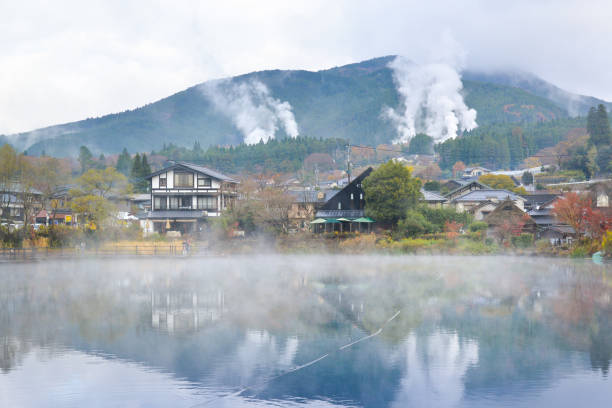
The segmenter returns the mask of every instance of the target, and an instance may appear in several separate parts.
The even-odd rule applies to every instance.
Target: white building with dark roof
[[[521,210],[525,212],[525,208],[524,204],[526,200],[519,195],[507,190],[499,189],[483,189],[481,190],[474,190],[452,200],[452,202],[458,212],[470,211],[480,206],[484,203],[490,202],[496,204],[509,199]]]
[[[154,232],[179,231],[183,233],[192,233],[200,231],[209,217],[218,217],[226,210],[233,207],[237,194],[236,188],[238,181],[217,171],[201,166],[185,162],[176,162],[171,165],[149,175],[150,183],[150,190],[151,210],[140,214],[141,225],[146,234]]]

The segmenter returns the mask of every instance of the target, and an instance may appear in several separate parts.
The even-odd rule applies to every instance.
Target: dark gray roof
[[[364,216],[364,210],[319,210],[316,214],[316,218],[358,218]]]
[[[552,214],[551,213],[550,209],[542,208],[544,209],[536,209],[528,211],[528,214],[533,217],[534,216],[538,217],[539,216],[549,216]]]
[[[192,170],[209,176],[223,181],[234,183],[238,183],[238,181],[217,171],[198,165],[186,162],[177,162],[173,165],[165,168],[151,174],[146,178],[151,178],[156,175],[163,173],[170,169],[178,166]]]
[[[490,189],[490,187],[475,180],[471,180],[466,182],[462,185],[453,190],[446,194],[446,197],[452,196],[455,193],[462,190],[467,188],[471,185],[473,184],[478,186],[482,188],[483,189]],[[458,180],[453,180],[456,181]]]
[[[464,195],[453,200],[453,201],[458,202],[474,202],[487,201],[493,199],[500,201],[510,198],[512,201],[521,200],[525,200],[520,196],[507,190],[499,189],[483,189],[481,190],[474,190]]]
[[[537,193],[533,194],[528,194],[520,195],[525,199],[527,204],[533,207],[540,206],[548,203],[553,200],[559,196],[559,194],[541,193]]]
[[[554,216],[546,215],[544,216],[532,216],[532,218],[538,226],[539,225],[553,225],[557,223],[557,221]]]
[[[428,191],[423,189],[421,189],[421,193],[423,194],[423,200],[429,202],[444,202],[448,200],[443,196],[438,193],[432,191]]]
[[[292,196],[295,202],[300,203],[324,203],[340,191],[341,190],[329,189],[321,189],[319,190],[305,190],[300,191],[292,190],[288,190],[287,193]],[[323,198],[319,199],[319,193],[323,193]]]
[[[204,211],[200,210],[159,210],[155,211],[149,211],[138,214],[138,218],[143,219],[188,219],[201,218],[206,217]]]
[[[9,188],[3,190],[2,192],[7,193],[13,193],[20,194],[25,192],[26,193],[37,195],[42,195],[42,192],[34,188],[30,188],[26,191],[21,184],[17,183],[13,184],[7,187]]]

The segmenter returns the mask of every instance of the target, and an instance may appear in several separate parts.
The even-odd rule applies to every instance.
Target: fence
[[[0,248],[0,262],[27,260],[76,258],[81,257],[87,257],[146,256],[185,256],[199,253],[203,250],[197,246],[192,246],[186,251],[182,245],[149,245],[145,244],[141,245],[121,245],[110,244],[97,247],[89,248],[72,247],[70,248]]]

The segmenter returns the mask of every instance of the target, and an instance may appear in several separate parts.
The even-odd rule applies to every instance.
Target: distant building
[[[477,178],[485,174],[491,173],[491,170],[488,169],[483,167],[477,166],[475,167],[466,167],[463,173],[462,177],[465,178]]]
[[[490,189],[490,187],[483,184],[477,181],[473,181],[462,184],[445,195],[448,201],[451,201],[464,195],[476,190]]]
[[[515,233],[529,233],[534,234],[536,231],[536,225],[533,219],[510,197],[509,197],[498,204],[496,208],[492,212],[485,216],[483,220],[489,225],[488,235],[493,235],[498,228],[509,223],[517,225]]]
[[[288,190],[287,193],[293,197],[293,201],[289,210],[288,216],[291,228],[298,229],[306,229],[309,227],[309,223],[313,220],[317,211],[322,208],[325,203],[334,195],[339,192],[338,190],[332,189],[304,190]]]
[[[209,217],[218,217],[226,210],[233,207],[237,194],[236,189],[238,182],[230,177],[202,166],[184,162],[177,162],[149,175],[150,185],[150,200],[151,210],[139,214],[140,223],[146,235],[153,232],[164,233],[168,231],[178,231],[182,233],[193,233],[201,231],[204,227]]]
[[[324,205],[315,214],[316,220],[322,220],[323,221],[314,225],[314,232],[333,231],[352,231],[358,228],[361,229],[364,224],[370,225],[374,220],[370,220],[365,217],[365,196],[362,185],[363,180],[371,174],[372,170],[371,166],[345,186],[342,190],[338,191],[326,201]]]
[[[475,190],[454,199],[451,202],[455,207],[458,212],[470,212],[483,204],[488,202],[495,203],[499,203],[506,200],[510,200],[522,211],[524,211],[524,207],[525,199],[519,195],[503,189],[483,189],[481,190]]]
[[[421,191],[422,197],[421,201],[426,203],[429,207],[436,208],[441,208],[447,201],[446,197],[443,196],[436,192],[426,190],[422,189]]]

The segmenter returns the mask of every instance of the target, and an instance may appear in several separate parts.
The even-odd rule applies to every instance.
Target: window
[[[164,196],[157,196],[159,197],[154,197],[154,209],[159,210],[165,210],[167,207],[167,198]]]
[[[193,186],[193,174],[191,173],[187,173],[175,172],[174,175],[174,186],[175,188],[186,187],[192,188]]]
[[[200,177],[199,175],[198,180],[198,187],[211,187],[211,179],[206,177]]]
[[[341,210],[341,202],[338,202],[338,210]]]
[[[192,197],[190,196],[181,196],[179,199],[180,207],[178,208],[183,209],[191,209],[192,207]]]
[[[179,207],[179,198],[181,197],[175,196],[170,196],[169,199],[169,208],[172,209],[178,209]]]
[[[353,200],[354,199],[354,195],[352,192],[350,195],[350,199]]]
[[[201,210],[215,210],[217,207],[217,197],[213,196],[198,196],[197,199],[197,208]]]
[[[159,187],[167,187],[167,180],[166,175],[159,177]]]
[[[360,200],[363,200],[363,193],[360,193]]]

